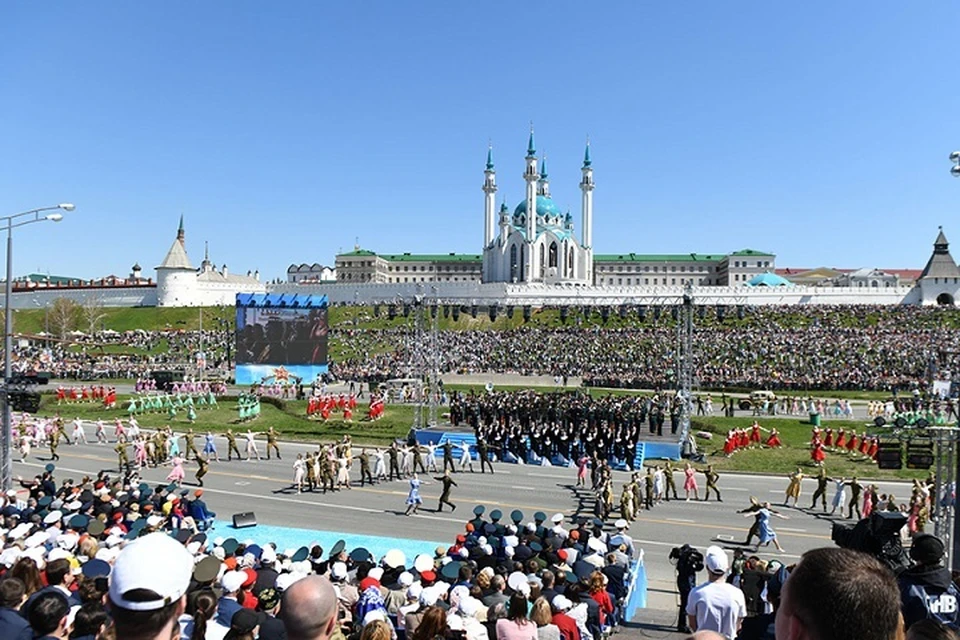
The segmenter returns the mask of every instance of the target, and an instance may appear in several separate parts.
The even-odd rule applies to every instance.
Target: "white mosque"
[[[505,203],[501,205],[498,221],[495,206],[497,183],[491,148],[488,152],[483,189],[485,195],[482,282],[531,283],[556,284],[566,283],[586,285],[593,283],[592,219],[594,182],[588,141],[581,170],[581,237],[579,241],[574,234],[573,216],[568,212],[564,213],[551,197],[545,156],[539,163],[531,129],[523,176],[526,186],[525,198],[516,207],[511,215]]]

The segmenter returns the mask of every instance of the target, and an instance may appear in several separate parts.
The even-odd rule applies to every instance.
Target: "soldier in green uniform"
[[[236,438],[231,429],[227,429],[225,436],[228,441],[228,461],[232,461],[232,453],[236,452],[238,459],[242,460],[242,457],[238,448]]]
[[[826,513],[827,509],[827,492],[828,484],[832,479],[826,475],[826,469],[822,465],[816,478],[817,484],[817,488],[814,493],[812,503],[810,508],[814,510],[818,498],[821,498],[823,512]]]
[[[643,494],[640,483],[639,472],[634,472],[631,477],[632,489],[634,496],[634,508],[635,516],[639,515],[640,509],[643,508],[644,503],[643,498]]]
[[[68,445],[72,444],[66,432],[64,422],[61,416],[57,418],[56,424],[56,428],[57,434],[65,440]]]
[[[305,459],[307,480],[309,491],[314,492],[317,482],[317,478],[315,464],[315,458],[312,452],[308,452]]]
[[[485,466],[489,466],[492,475],[494,472],[492,465],[489,459],[489,446],[483,437],[477,439],[477,449],[481,467],[481,472],[485,474]]]
[[[633,494],[631,483],[624,483],[620,499],[620,512],[622,517],[629,522],[634,521]]]
[[[365,448],[362,448],[359,456],[361,477],[361,487],[365,486],[365,482],[369,482],[371,485],[374,484],[374,480],[372,476],[370,465],[370,457]]]
[[[60,430],[55,430],[50,434],[49,443],[48,442],[51,456],[51,460],[58,460],[61,458],[57,453],[57,449],[59,445],[60,434]]]
[[[128,457],[126,443],[118,442],[114,449],[118,455],[118,472],[123,473],[125,469],[128,470],[130,465]]]
[[[442,490],[436,512],[438,513],[442,511],[442,505],[447,504],[450,506],[452,511],[456,511],[456,505],[449,500],[452,485],[457,487],[457,483],[450,477],[449,471],[445,471],[443,476],[433,478],[442,483]]]
[[[448,439],[443,445],[443,470],[445,473],[448,469],[449,464],[449,469],[455,472],[456,471],[452,455],[452,444]]]
[[[194,460],[199,458],[199,454],[195,444],[195,435],[192,428],[185,433],[186,449],[185,459],[189,462],[192,452]]]
[[[673,499],[678,500],[677,490],[674,478],[674,468],[669,460],[665,463],[664,474],[666,483],[665,492],[665,497],[668,502],[672,491]]]
[[[199,486],[203,487],[204,485],[202,478],[207,474],[209,466],[208,461],[203,457],[199,455],[196,455],[196,462],[198,463],[199,467],[194,475]]]
[[[266,451],[268,460],[271,460],[271,449],[275,450],[277,455],[278,460],[282,459],[281,457],[279,448],[277,442],[277,438],[278,434],[272,425],[266,432],[267,444]]]
[[[389,463],[388,480],[393,480],[395,475],[397,480],[402,479],[400,474],[398,460],[398,450],[395,441],[387,450]]]
[[[850,493],[851,497],[848,504],[848,519],[852,518],[854,510],[856,511],[858,519],[862,518],[860,506],[860,498],[862,493],[863,487],[858,481],[857,477],[853,476],[850,481],[846,483],[850,488]]]
[[[413,458],[413,464],[414,472],[427,473],[426,469],[425,469],[422,457],[422,449],[420,444],[417,441],[412,448]]]
[[[716,493],[717,501],[722,502],[722,499],[716,483],[719,478],[719,474],[714,471],[712,465],[708,465],[706,470],[703,472],[706,478],[706,489],[705,496],[703,500],[706,501],[709,499],[710,491],[712,490]]]
[[[326,460],[327,472],[327,476],[326,478],[329,483],[330,490],[340,490],[336,483],[338,471],[338,459],[334,457],[328,457]]]
[[[653,498],[654,478],[651,467],[647,467],[647,472],[644,478],[645,484],[645,506],[649,511],[653,506]]]

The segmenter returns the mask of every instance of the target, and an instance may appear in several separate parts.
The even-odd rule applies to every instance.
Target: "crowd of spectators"
[[[960,354],[960,334],[952,328],[960,317],[954,311],[916,307],[841,306],[831,307],[752,307],[742,320],[729,310],[721,323],[712,309],[694,324],[695,379],[702,388],[732,387],[813,390],[908,390],[927,377],[933,360],[943,369],[956,368]],[[546,328],[531,325],[509,330],[447,330],[439,332],[440,373],[514,373],[528,375],[582,376],[588,386],[658,388],[674,383],[679,370],[677,324],[667,312],[657,320],[648,314],[644,323],[634,317],[631,326],[603,326],[579,324],[571,317],[565,326]],[[332,327],[331,339],[342,344],[343,361],[333,363],[337,378],[376,381],[408,375],[416,346],[409,328],[369,329]]]
[[[508,519],[479,505],[452,544],[409,559],[399,548],[376,558],[365,548],[347,549],[342,540],[327,552],[318,545],[283,550],[270,542],[217,537],[202,525],[210,520],[201,489],[191,493],[172,485],[148,486],[135,475],[111,477],[106,474],[58,483],[52,465],[32,480],[20,480],[21,490],[0,496],[0,638],[14,640],[33,638],[134,639],[183,637],[192,640],[334,638],[450,640],[598,640],[621,624],[635,550],[623,520],[610,531],[601,520],[582,518],[571,524],[562,513],[549,518],[540,511],[526,522],[523,513],[514,510]]]

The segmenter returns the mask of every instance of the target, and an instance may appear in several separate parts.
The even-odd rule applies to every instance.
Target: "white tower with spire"
[[[582,246],[588,253],[590,258],[587,264],[587,278],[588,282],[593,282],[592,237],[593,203],[593,194],[594,186],[592,165],[590,155],[590,145],[588,139],[586,145],[583,164],[581,170],[582,176],[580,187],[582,194],[581,212],[582,216]]]
[[[531,127],[527,150],[525,171],[523,176],[526,184],[526,212],[525,225],[526,262],[523,277],[523,281],[530,282],[538,270],[536,253],[532,250],[536,235],[537,188],[540,177],[538,170],[533,128]]]
[[[489,247],[494,240],[496,233],[495,201],[497,189],[496,182],[496,177],[492,155],[492,144],[488,149],[486,167],[484,173],[484,184],[482,189],[485,195],[484,241],[484,248]]]

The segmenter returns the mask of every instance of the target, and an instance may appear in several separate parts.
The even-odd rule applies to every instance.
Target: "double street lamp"
[[[2,442],[0,442],[0,478],[4,492],[12,488],[12,453],[13,447],[11,409],[9,399],[9,392],[12,376],[12,323],[11,306],[13,229],[41,222],[60,222],[63,218],[62,212],[73,212],[76,206],[68,202],[54,206],[38,208],[8,216],[0,216],[0,221],[5,223],[7,234],[6,269],[4,296],[4,344],[3,348],[4,374],[2,389],[3,400],[2,415]]]

